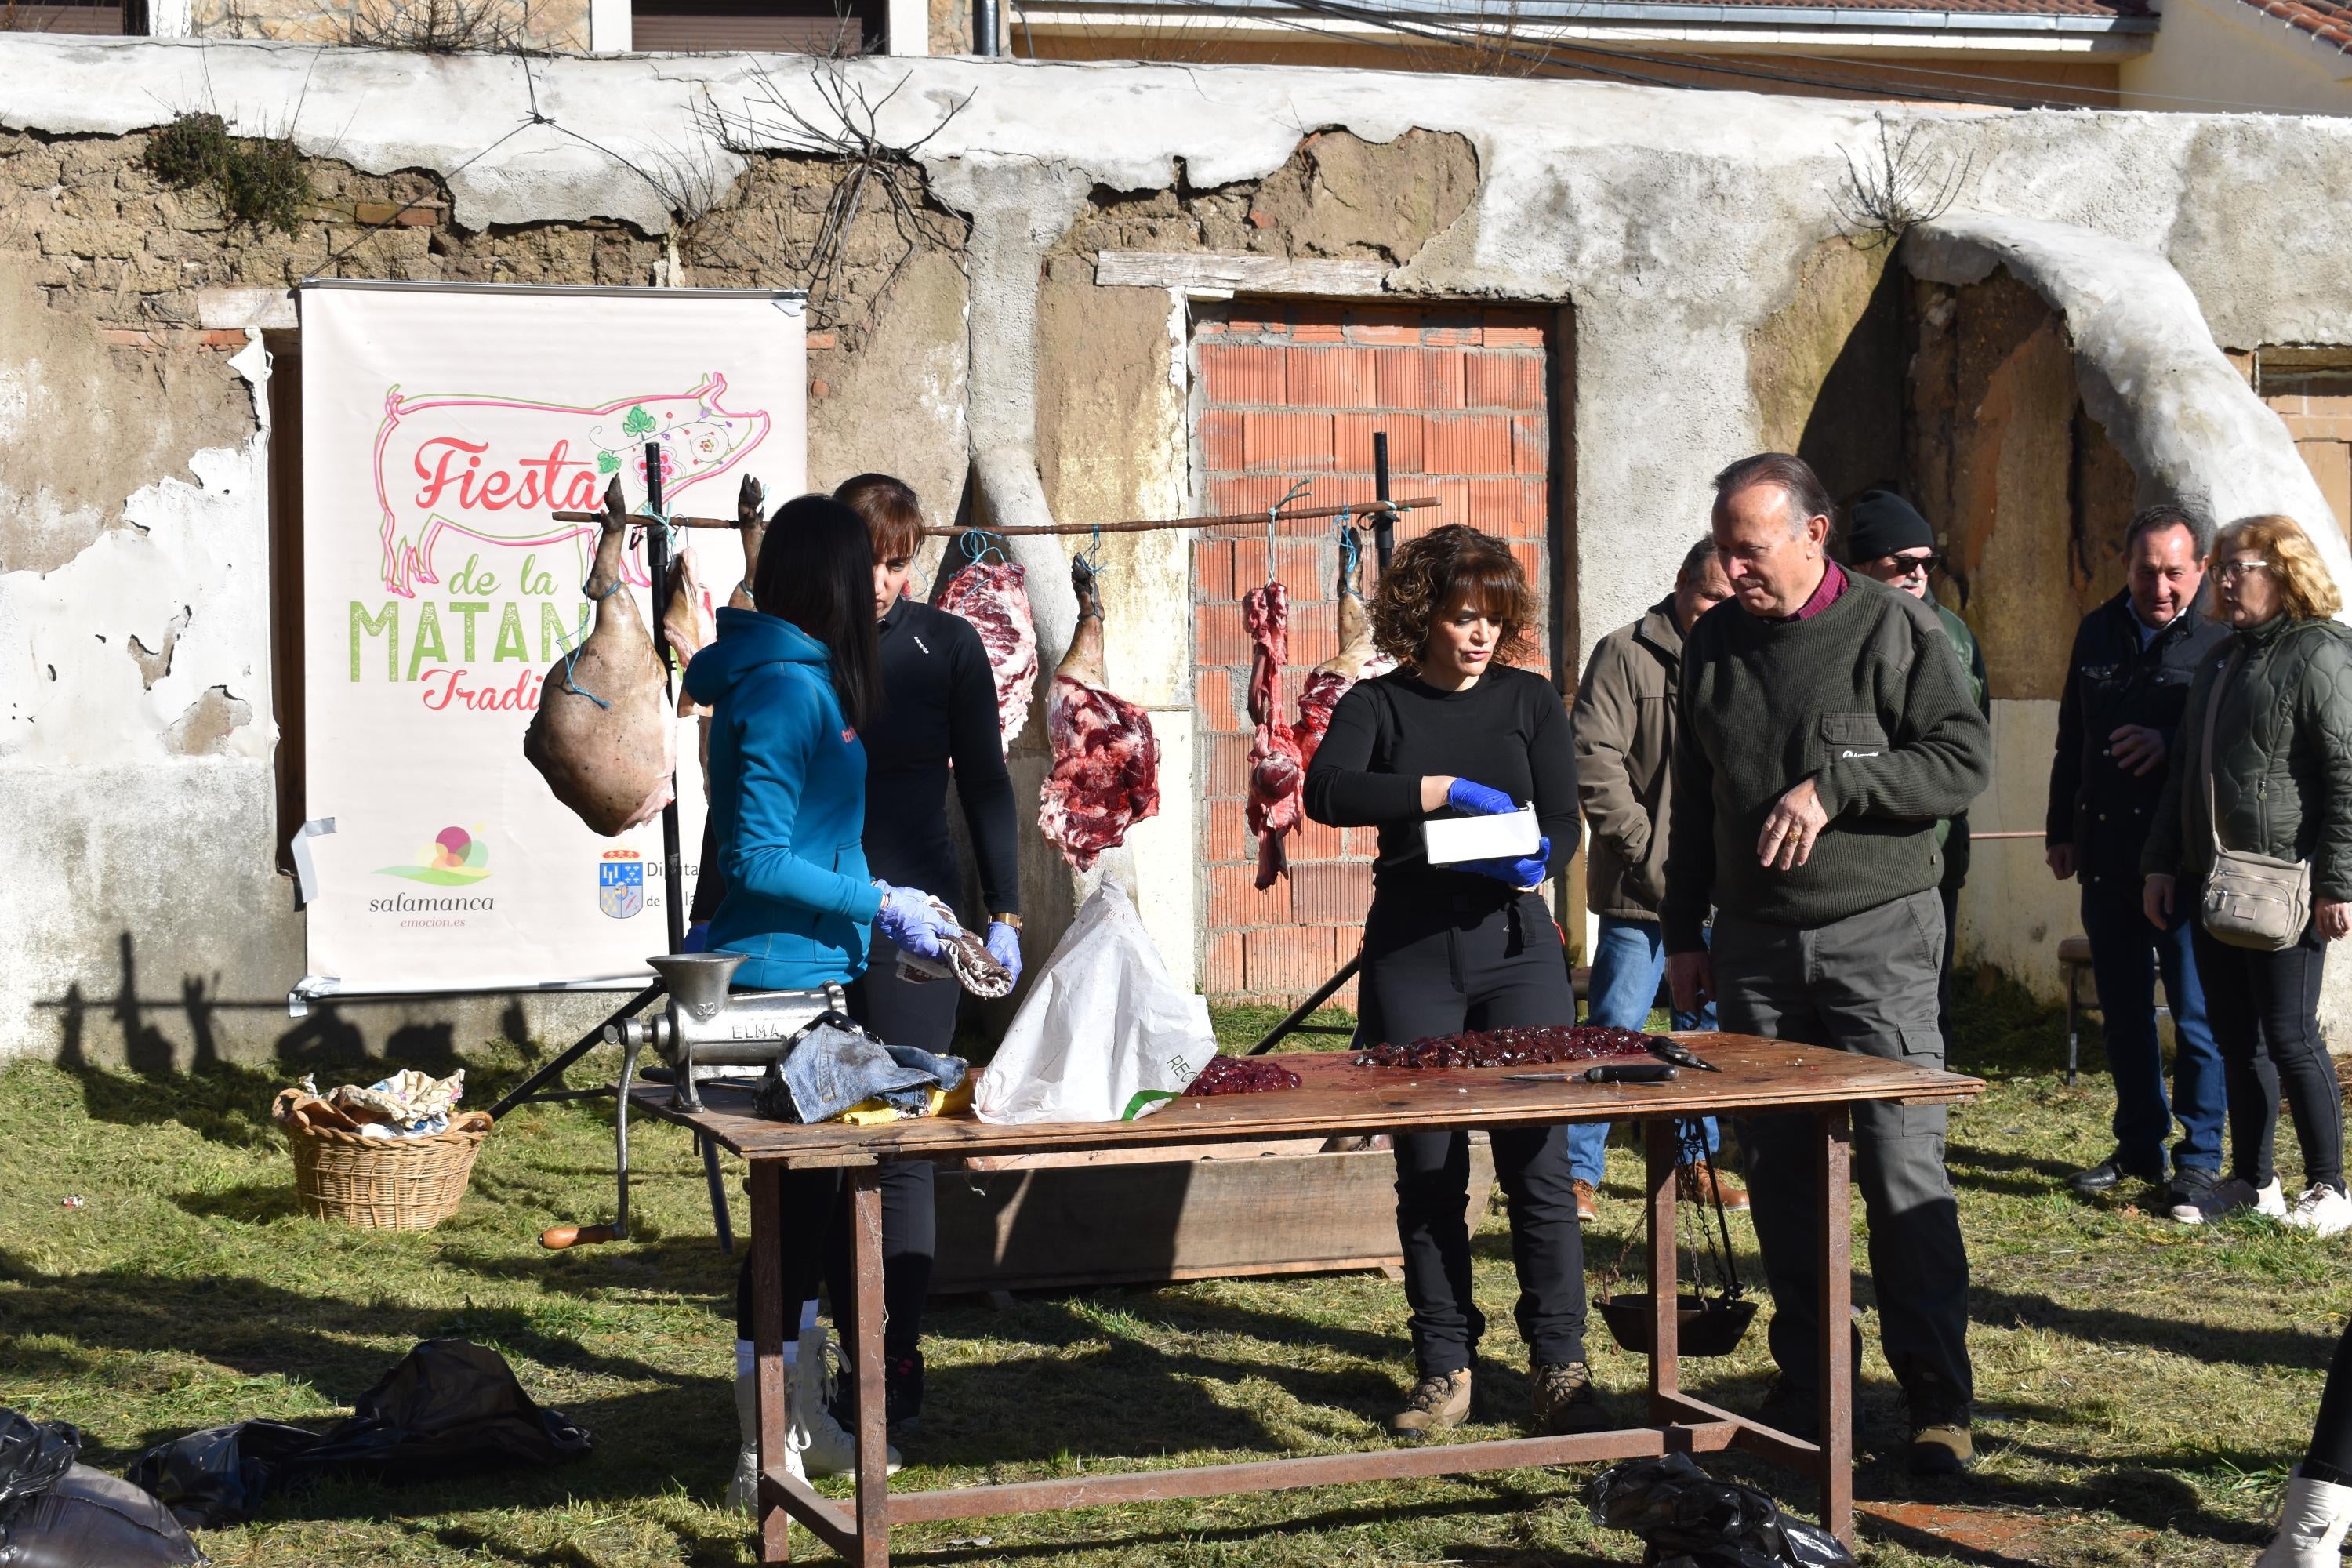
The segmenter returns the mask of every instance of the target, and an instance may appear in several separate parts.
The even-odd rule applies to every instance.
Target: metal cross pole
[[[652,633],[664,673],[665,694],[671,692],[670,653],[662,625],[669,595],[670,561],[667,528],[662,521],[664,494],[660,443],[649,440],[643,448],[646,466],[647,509],[652,515],[646,531],[646,556],[652,603]],[[670,800],[662,810],[664,909],[668,953],[685,952],[687,909],[684,897],[676,771],[673,765]],[[698,1133],[696,1142],[701,1154],[714,1218],[722,1251],[730,1255],[735,1248],[716,1143]],[[625,1199],[615,1228],[617,1239],[627,1239]]]

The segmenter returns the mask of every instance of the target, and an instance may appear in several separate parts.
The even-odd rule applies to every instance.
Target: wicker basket
[[[299,1102],[309,1099],[301,1089],[283,1089],[273,1104],[273,1116],[289,1138],[295,1167],[298,1205],[303,1213],[362,1227],[404,1230],[428,1230],[458,1209],[478,1150],[491,1130],[492,1119],[483,1111],[464,1112],[443,1133],[410,1138],[373,1138],[310,1124]]]

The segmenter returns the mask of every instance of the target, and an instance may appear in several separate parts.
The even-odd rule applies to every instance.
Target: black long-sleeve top
[[[1002,751],[993,674],[976,630],[961,617],[902,596],[878,624],[884,710],[861,732],[867,761],[864,847],[870,874],[894,885],[919,889],[954,904],[962,886],[944,805],[951,768],[975,857],[986,914],[1019,911],[1014,792]],[[715,909],[723,888],[708,832],[692,917],[700,921]]]
[[[1509,885],[1479,873],[1430,865],[1424,854],[1420,826],[1423,819],[1463,816],[1448,806],[1424,813],[1419,797],[1423,776],[1448,775],[1472,780],[1535,805],[1540,831],[1550,838],[1549,872],[1561,869],[1579,847],[1580,831],[1571,731],[1561,698],[1542,676],[1498,666],[1464,691],[1443,691],[1402,670],[1360,682],[1342,698],[1307,773],[1304,805],[1310,818],[1333,826],[1377,826],[1380,849],[1375,863],[1375,906],[1395,911],[1420,905],[1440,921],[1469,906],[1504,907],[1516,894]]]

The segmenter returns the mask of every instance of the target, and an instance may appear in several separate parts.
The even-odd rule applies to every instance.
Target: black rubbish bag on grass
[[[1637,1535],[1650,1546],[1644,1561],[1654,1568],[1853,1568],[1856,1559],[1832,1536],[1820,1527],[1786,1516],[1769,1496],[1749,1486],[1715,1479],[1684,1454],[1621,1462],[1601,1472],[1588,1488],[1588,1500],[1600,1524]]]
[[[200,1568],[209,1561],[194,1546],[183,1527],[157,1500],[123,1480],[75,1462],[83,1435],[65,1423],[35,1423],[13,1410],[0,1409],[0,1568]]]
[[[470,1472],[516,1463],[544,1464],[584,1456],[593,1441],[588,1430],[530,1400],[498,1353],[460,1339],[423,1342],[356,1401],[353,1415],[321,1432],[258,1419],[196,1432],[149,1450],[134,1463],[128,1477],[165,1503],[186,1524],[208,1528],[247,1519],[265,1499],[331,1470],[400,1481]]]

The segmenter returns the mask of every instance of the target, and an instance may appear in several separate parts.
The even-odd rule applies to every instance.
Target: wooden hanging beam
[[[1103,533],[1193,529],[1262,523],[1267,519],[1264,510],[1194,518],[1134,521],[1098,524],[1064,524],[990,529],[961,528],[929,528],[922,531],[929,537],[956,537],[973,531],[1003,537],[1041,535],[1079,536]],[[1379,509],[1377,502],[1285,510],[1276,514],[1275,521],[1318,520],[1354,514],[1367,515]],[[740,526],[739,520],[675,516],[667,521],[676,527],[732,530]],[[604,513],[588,510],[555,510],[551,517],[560,522],[602,523]],[[1434,507],[1441,503],[1433,496],[1400,499],[1387,503],[1390,510],[1400,511]],[[642,526],[653,520],[633,515],[631,523]]]

